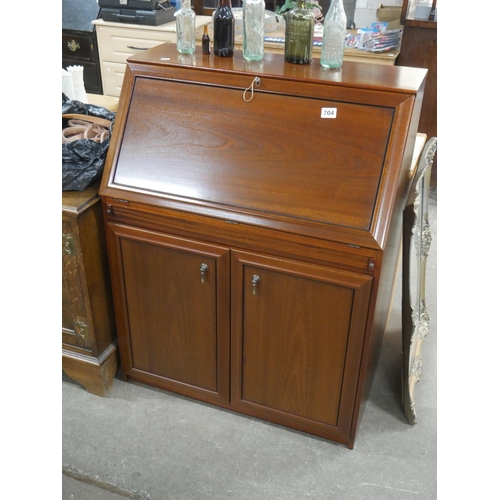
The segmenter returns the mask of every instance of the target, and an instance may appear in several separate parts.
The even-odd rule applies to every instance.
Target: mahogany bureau
[[[102,196],[121,359],[124,377],[312,434],[353,447],[358,424],[371,385],[388,316],[401,236],[402,216],[427,70],[346,62],[341,71],[324,71],[317,60],[306,66],[286,64],[280,54],[267,54],[260,63],[245,63],[239,50],[229,59],[201,55],[200,47],[192,58],[178,54],[174,44],[163,44],[128,59],[121,97],[100,190]]]

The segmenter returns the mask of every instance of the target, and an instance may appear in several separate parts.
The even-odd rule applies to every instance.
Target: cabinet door
[[[229,398],[229,252],[226,248],[110,223],[110,228],[115,237],[111,244],[113,252],[118,261],[120,283],[119,311],[123,316],[119,328],[119,338],[124,372],[127,377],[210,402],[227,402]]]
[[[334,270],[312,265],[235,251],[232,258],[232,281],[234,298],[232,330],[232,403],[243,412],[278,423],[347,443],[349,437],[370,296],[372,277]]]

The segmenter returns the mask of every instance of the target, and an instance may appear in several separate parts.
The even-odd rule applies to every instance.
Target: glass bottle
[[[264,55],[264,28],[265,0],[243,0],[243,56],[245,60],[250,61],[255,60],[257,61],[262,59]]]
[[[210,54],[210,39],[208,33],[208,27],[209,26],[205,25],[202,37],[202,53],[205,54]]]
[[[347,21],[344,9],[343,0],[332,0],[324,21],[323,36],[323,42],[320,62],[322,67],[329,68],[340,68],[343,62],[346,33],[346,27]]]
[[[214,35],[213,45],[214,55],[221,57],[232,57],[234,53],[235,21],[231,6],[231,0],[218,0],[218,4],[216,9],[213,14],[213,37]]]
[[[177,42],[177,50],[182,54],[192,54],[195,52],[196,40],[196,17],[195,13],[191,8],[190,0],[182,0],[181,7],[175,14],[176,20]]]
[[[306,9],[306,0],[299,0],[297,8],[290,10],[285,16],[286,25],[285,30],[285,61],[290,63],[299,64],[309,64],[312,60],[312,53],[315,17],[312,10]]]

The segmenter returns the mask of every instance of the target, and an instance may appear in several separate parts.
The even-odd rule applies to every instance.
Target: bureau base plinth
[[[98,358],[63,349],[62,354],[62,367],[65,373],[72,379],[84,386],[89,393],[104,397],[112,389],[114,377],[117,371],[119,360],[118,351],[114,343]]]

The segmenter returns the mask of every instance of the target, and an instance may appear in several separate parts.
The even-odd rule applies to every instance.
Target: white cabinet
[[[100,65],[104,95],[119,97],[124,76],[127,58],[135,54],[163,43],[176,43],[176,31],[175,22],[168,23],[158,26],[150,26],[109,22],[99,19],[92,22],[96,27]],[[200,27],[211,22],[211,16],[197,16],[196,25]]]

